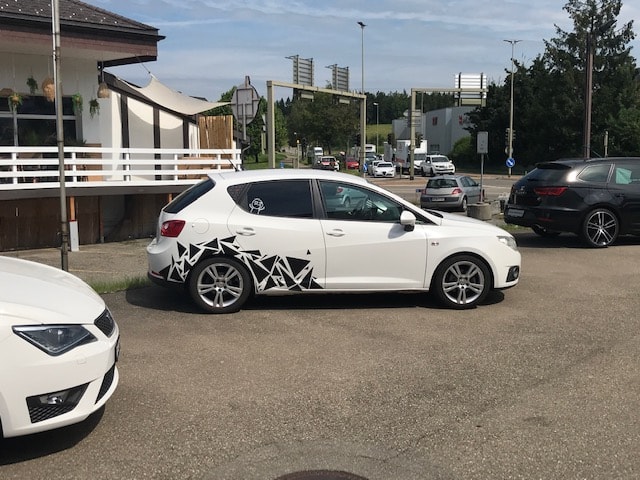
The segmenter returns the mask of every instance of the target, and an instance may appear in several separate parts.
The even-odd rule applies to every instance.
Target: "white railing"
[[[65,185],[74,188],[110,187],[164,185],[187,185],[195,183],[213,170],[241,168],[241,151],[237,149],[163,149],[141,148],[64,147]],[[44,189],[60,189],[59,172],[58,147],[0,147],[0,191]]]

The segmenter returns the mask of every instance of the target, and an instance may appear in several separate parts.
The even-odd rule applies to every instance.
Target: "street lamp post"
[[[506,42],[511,44],[511,69],[510,100],[510,116],[509,120],[508,143],[508,158],[513,160],[513,131],[514,109],[514,50],[515,44],[519,43],[522,40],[503,40]],[[511,167],[508,167],[508,173],[511,177]]]
[[[364,98],[361,103],[360,120],[361,125],[360,158],[360,165],[364,175],[365,154],[366,134],[366,98]],[[365,74],[364,51],[364,28],[367,26],[360,20],[358,24],[361,28],[361,63],[362,67],[361,76],[361,94],[365,96]]]
[[[584,159],[591,158],[591,130],[593,79],[593,68],[595,52],[595,39],[604,33],[615,24],[615,19],[611,19],[598,27],[594,32],[593,23],[590,29],[587,33],[586,42],[585,89],[584,122],[583,155]]]
[[[376,152],[378,151],[379,145],[379,104],[378,102],[374,102],[373,104],[376,108]]]

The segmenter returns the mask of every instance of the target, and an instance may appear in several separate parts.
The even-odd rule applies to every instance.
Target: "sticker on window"
[[[260,214],[265,208],[264,202],[259,198],[254,198],[249,205],[250,211],[250,213],[256,214]]]

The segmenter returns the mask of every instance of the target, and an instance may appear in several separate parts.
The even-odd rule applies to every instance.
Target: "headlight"
[[[498,236],[498,240],[502,243],[513,249],[517,251],[517,245],[514,237],[510,236]]]
[[[83,327],[78,325],[48,325],[46,326],[17,326],[13,327],[13,331],[19,336],[51,356],[58,356],[78,346],[92,342],[97,340],[90,332]]]

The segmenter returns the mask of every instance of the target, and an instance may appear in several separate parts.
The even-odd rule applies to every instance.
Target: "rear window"
[[[184,191],[176,197],[167,205],[163,209],[165,212],[174,214],[179,212],[209,191],[216,185],[209,177],[196,184]]]
[[[530,181],[542,182],[546,183],[555,182],[561,182],[570,170],[569,166],[563,164],[551,163],[540,164],[533,170],[526,175],[523,179]]]
[[[440,178],[432,179],[428,181],[426,188],[454,188],[458,186],[456,180],[454,179]]]

